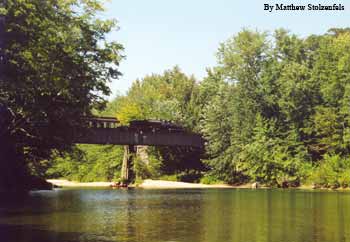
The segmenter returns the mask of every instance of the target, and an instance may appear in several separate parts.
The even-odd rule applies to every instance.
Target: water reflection
[[[344,192],[327,192],[284,190],[251,190],[247,189],[217,190],[124,190],[94,189],[72,190],[66,189],[47,192],[34,192],[25,197],[9,200],[1,199],[0,204],[0,235],[1,241],[35,242],[40,241],[72,241],[76,242],[87,241],[138,241],[157,242],[161,241],[206,242],[247,242],[251,241],[268,242],[320,241],[325,242],[350,241],[350,193]]]

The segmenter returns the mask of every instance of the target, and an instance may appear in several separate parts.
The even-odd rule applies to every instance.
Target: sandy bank
[[[160,189],[179,188],[233,188],[233,186],[228,185],[224,184],[220,184],[210,185],[194,183],[181,182],[171,181],[157,180],[145,179],[142,184],[138,185],[137,187],[141,188],[150,189]]]
[[[181,182],[171,181],[157,180],[145,179],[142,184],[134,185],[129,186],[134,187],[145,189],[173,189],[196,188],[251,188],[253,184],[249,183],[237,186],[233,186],[225,184],[218,184],[210,185],[194,183]],[[109,187],[114,182],[78,182],[61,179],[48,179],[47,182],[49,182],[60,187]],[[296,188],[289,188],[291,189],[312,190],[316,190],[310,185],[303,185]],[[350,188],[339,188],[334,191],[350,191]],[[335,189],[319,188],[318,190],[333,190]],[[261,186],[261,188],[265,189],[269,187]]]
[[[62,187],[108,187],[113,183],[111,182],[79,182],[71,181],[60,179],[48,179],[47,181],[55,185]]]
[[[193,183],[181,182],[170,181],[156,180],[146,179],[148,180],[144,180],[142,184],[137,185],[138,188],[151,189],[160,189],[181,188],[233,188],[233,186],[223,184],[209,185]],[[48,179],[47,181],[55,185],[62,187],[108,187],[114,182],[79,182],[71,181],[60,179]]]

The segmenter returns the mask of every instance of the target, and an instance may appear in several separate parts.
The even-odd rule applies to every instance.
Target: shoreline
[[[252,183],[248,183],[240,185],[216,184],[210,184],[212,185],[197,183],[180,182],[174,181],[158,180],[146,179],[140,184],[133,184],[129,186],[130,188],[151,189],[205,189],[209,188],[232,189],[242,188],[251,189],[256,189],[252,188]],[[47,179],[46,181],[52,184],[61,188],[77,188],[82,187],[89,188],[87,187],[102,188],[109,188],[115,182],[81,182],[71,181],[64,179]],[[335,189],[325,188],[319,188],[315,189],[310,185],[300,185],[302,186],[291,188],[285,188],[285,190],[295,189],[298,190],[304,190],[327,191],[350,191],[350,188],[339,188]],[[272,189],[271,187],[261,186],[257,189]]]
[[[238,188],[238,186],[234,186],[225,184],[212,184],[212,185],[197,183],[192,183],[182,182],[172,181],[158,180],[146,179],[141,184],[134,186],[138,188],[149,189],[164,189],[193,188]]]
[[[179,182],[175,181],[156,180],[146,179],[140,184],[134,185],[130,185],[131,188],[154,189],[171,189],[194,188],[249,188],[252,186],[249,184],[239,186],[235,186],[224,184],[215,184],[211,185],[196,183]],[[51,183],[56,186],[64,188],[67,187],[110,187],[115,182],[81,182],[71,181],[64,179],[48,179],[47,182]]]
[[[81,182],[71,181],[64,179],[47,179],[46,181],[56,186],[63,187],[109,187],[114,182]]]

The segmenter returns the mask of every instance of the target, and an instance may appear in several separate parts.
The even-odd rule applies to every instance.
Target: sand
[[[233,186],[222,184],[209,185],[193,183],[182,182],[168,181],[160,180],[156,180],[146,179],[148,180],[144,180],[142,184],[137,185],[136,187],[140,188],[149,189],[164,189],[185,188],[232,188]],[[114,182],[79,182],[71,181],[60,179],[48,179],[47,181],[55,185],[62,187],[109,187]]]
[[[225,184],[206,185],[206,184],[191,183],[183,182],[169,181],[157,180],[145,179],[142,184],[138,185],[138,187],[148,189],[152,189],[167,188],[165,189],[174,188],[231,188],[233,187]]]
[[[114,182],[78,182],[61,179],[48,179],[47,182],[49,182],[55,185],[62,187],[108,187]]]

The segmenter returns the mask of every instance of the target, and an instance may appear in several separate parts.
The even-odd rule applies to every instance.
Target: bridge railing
[[[88,127],[93,128],[102,128],[106,129],[117,128],[121,129],[138,131],[142,133],[143,131],[160,132],[176,133],[177,132],[185,132],[184,128],[169,121],[159,120],[137,120],[131,121],[129,126],[119,126],[120,122],[116,118],[108,117],[84,117],[83,120],[87,123]]]
[[[86,123],[87,121],[88,126],[92,128],[117,128],[119,123],[120,123],[116,118],[108,117],[84,117],[83,119]]]

